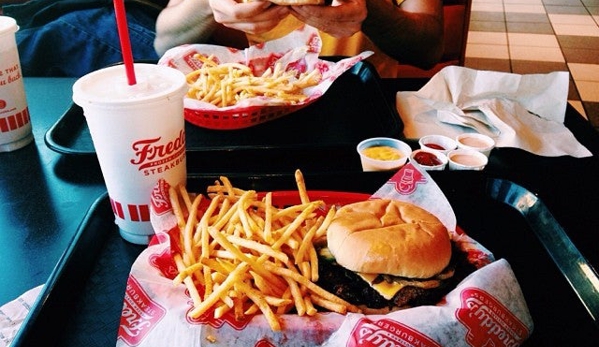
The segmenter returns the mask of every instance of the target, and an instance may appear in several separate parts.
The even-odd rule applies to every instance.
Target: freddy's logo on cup
[[[139,140],[133,143],[131,147],[134,153],[134,158],[130,160],[131,164],[138,166],[138,170],[143,172],[144,176],[148,176],[163,173],[175,167],[183,162],[185,157],[185,133],[183,129],[180,132],[178,137],[167,142],[160,137],[148,139]]]

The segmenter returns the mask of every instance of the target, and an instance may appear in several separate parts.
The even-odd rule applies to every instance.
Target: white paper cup
[[[458,148],[449,152],[447,156],[448,158],[448,166],[450,170],[474,170],[479,171],[484,169],[488,162],[488,157],[482,153],[474,150],[468,149],[462,149]]]
[[[127,241],[138,244],[147,244],[154,234],[150,220],[150,200],[152,189],[160,178],[164,178],[170,185],[186,184],[186,165],[183,99],[187,89],[185,77],[182,73],[169,67],[150,64],[134,64],[137,84],[128,86],[124,64],[99,70],[86,75],[77,80],[73,87],[73,100],[83,109],[106,185],[115,217],[115,222],[119,227],[121,236]]]
[[[421,149],[424,149],[438,151],[446,155],[452,150],[457,148],[457,144],[455,140],[449,137],[441,135],[425,135],[419,139],[419,144]]]
[[[356,148],[361,160],[363,171],[380,171],[395,170],[401,168],[407,161],[412,151],[411,147],[406,143],[397,139],[382,137],[377,137],[375,138],[371,138],[361,141]],[[399,158],[391,160],[388,158],[379,157],[379,159],[366,155],[365,152],[368,148],[374,148],[379,146],[380,148],[389,147],[396,150],[399,154]]]
[[[18,52],[16,43],[15,34],[18,29],[17,23],[13,18],[5,16],[0,16],[0,152],[6,152],[15,150],[25,146],[33,141],[32,129],[26,97]]]
[[[445,169],[448,162],[448,158],[442,152],[433,150],[425,149],[420,149],[414,150],[410,156],[410,160],[418,165],[428,171],[441,171]]]
[[[464,133],[456,136],[456,141],[458,148],[466,149],[475,150],[482,153],[488,157],[491,151],[495,146],[495,141],[491,137],[478,133]]]

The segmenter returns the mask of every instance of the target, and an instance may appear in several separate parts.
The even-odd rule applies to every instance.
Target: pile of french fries
[[[264,97],[271,98],[273,102],[282,103],[296,104],[306,99],[307,95],[303,92],[305,88],[316,85],[320,82],[321,78],[320,70],[316,69],[310,72],[298,73],[292,70],[284,71],[281,63],[276,63],[274,68],[269,68],[260,76],[254,76],[250,67],[239,63],[217,63],[213,56],[204,56],[196,53],[195,58],[202,62],[202,66],[198,69],[188,73],[186,77],[189,88],[187,93],[188,97],[212,104],[219,107],[233,106],[241,100],[257,97]]]
[[[237,320],[262,311],[272,330],[278,331],[282,330],[279,315],[294,311],[299,316],[316,314],[318,307],[343,314],[347,312],[360,312],[359,308],[314,284],[318,279],[318,257],[313,241],[326,235],[326,230],[336,211],[334,205],[325,213],[316,213],[325,205],[323,201],[310,201],[302,173],[297,169],[295,176],[301,203],[296,205],[281,207],[274,206],[271,191],[259,198],[257,192],[234,187],[226,176],[207,188],[208,206],[199,211],[204,194],[189,194],[184,186],[170,187],[169,195],[178,223],[180,233],[177,238],[179,251],[173,255],[179,272],[174,281],[176,285],[185,284],[195,307],[188,313],[191,318],[196,318],[212,310],[215,319],[232,310]]]

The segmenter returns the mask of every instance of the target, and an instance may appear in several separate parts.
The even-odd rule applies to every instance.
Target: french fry
[[[188,315],[195,319],[212,309],[215,318],[231,313],[236,319],[242,319],[248,315],[262,313],[272,330],[281,330],[278,316],[293,311],[299,315],[313,316],[318,311],[317,307],[341,313],[359,312],[359,309],[323,289],[315,283],[318,279],[318,257],[313,243],[319,234],[324,234],[335,212],[332,206],[325,217],[318,210],[326,205],[321,200],[309,201],[302,173],[298,170],[295,176],[301,203],[283,208],[276,207],[273,203],[273,193],[267,192],[262,199],[255,191],[235,188],[226,177],[222,177],[206,190],[211,200],[207,207],[201,207],[202,195],[190,194],[180,187],[170,187],[169,195],[177,220],[179,235],[174,235],[174,241],[180,243],[173,254],[178,273],[173,280],[174,285],[185,284],[190,294],[193,306]],[[279,73],[274,69],[271,74]]]
[[[281,64],[277,63],[273,69],[268,69],[260,76],[255,76],[248,66],[237,63],[224,63],[218,64],[213,57],[207,57],[197,53],[194,57],[202,62],[202,66],[186,75],[188,87],[187,97],[199,100],[221,107],[236,105],[240,100],[256,97],[271,97],[275,103],[298,103],[308,98],[304,93],[304,89],[318,84],[321,79],[320,71],[316,69],[308,73],[298,73],[294,70],[284,71]]]

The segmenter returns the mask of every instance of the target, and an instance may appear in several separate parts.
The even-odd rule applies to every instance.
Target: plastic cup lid
[[[5,16],[0,16],[0,37],[1,35],[10,34],[16,32],[18,29],[18,27],[15,19]]]

